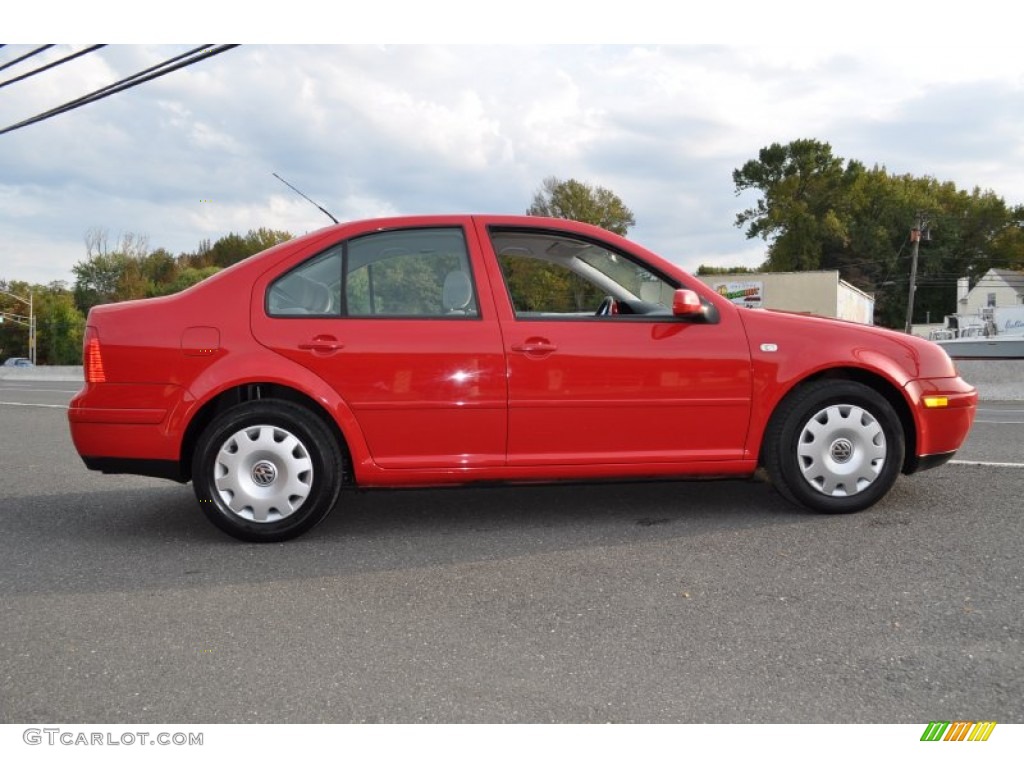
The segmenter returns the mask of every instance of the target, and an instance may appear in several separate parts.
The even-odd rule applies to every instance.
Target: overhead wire
[[[200,61],[217,55],[238,46],[237,44],[218,45],[211,48],[209,44],[204,44],[185,53],[171,58],[159,64],[140,71],[128,77],[27,119],[0,129],[0,135],[31,125],[91,103],[157,78]]]
[[[37,47],[33,50],[6,63],[0,66],[0,70],[6,69],[46,50],[52,47],[54,47],[53,44],[48,44]]]
[[[158,64],[139,71],[130,76],[103,87],[41,114],[49,116],[69,111],[76,106],[80,106],[92,100],[97,100],[101,95],[115,88],[175,62],[209,48],[211,44],[205,44],[173,57]]]
[[[0,83],[0,88],[26,79],[30,77],[68,62],[106,46],[106,44],[96,44],[62,58],[38,68]]]

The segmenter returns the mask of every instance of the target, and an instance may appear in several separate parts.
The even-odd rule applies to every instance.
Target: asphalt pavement
[[[346,493],[331,517],[304,537],[281,545],[247,545],[224,536],[201,517],[189,486],[142,478],[105,476],[85,470],[69,441],[65,408],[74,384],[0,382],[0,463],[4,477],[0,522],[0,722],[909,722],[962,719],[1019,722],[1024,718],[1024,596],[1020,563],[1024,485],[1024,404],[986,401],[957,463],[902,479],[883,502],[855,516],[821,516],[790,507],[764,483],[733,481]]]

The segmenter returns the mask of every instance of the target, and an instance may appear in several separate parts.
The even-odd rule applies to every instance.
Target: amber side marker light
[[[87,383],[104,383],[106,379],[99,338],[94,328],[87,326],[85,337],[85,353],[84,358],[85,378]]]
[[[944,396],[926,396],[924,399],[924,404],[926,408],[944,408],[948,406],[948,398]]]

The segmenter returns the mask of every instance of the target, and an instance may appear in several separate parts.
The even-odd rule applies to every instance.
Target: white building
[[[787,272],[734,273],[707,275],[698,275],[699,279],[738,305],[809,313],[873,325],[875,300],[873,296],[840,279],[838,270],[819,271]]]
[[[1024,305],[1024,273],[1002,269],[989,269],[979,280],[973,288],[969,288],[969,279],[965,277],[958,279],[958,300],[955,312],[959,315],[978,315],[984,307],[1011,307]]]

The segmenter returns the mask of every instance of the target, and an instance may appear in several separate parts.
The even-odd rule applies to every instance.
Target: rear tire
[[[861,383],[842,380],[821,380],[800,387],[782,401],[772,418],[765,436],[765,465],[774,485],[784,497],[797,504],[825,513],[848,513],[862,510],[874,504],[888,493],[901,471],[905,450],[905,438],[901,421],[890,403],[877,391]]]
[[[235,538],[256,542],[275,542],[291,539],[307,531],[326,517],[337,501],[343,478],[343,467],[340,446],[326,425],[307,409],[287,401],[261,400],[238,404],[216,417],[199,438],[193,457],[193,483],[196,496],[205,515],[214,525]]]

